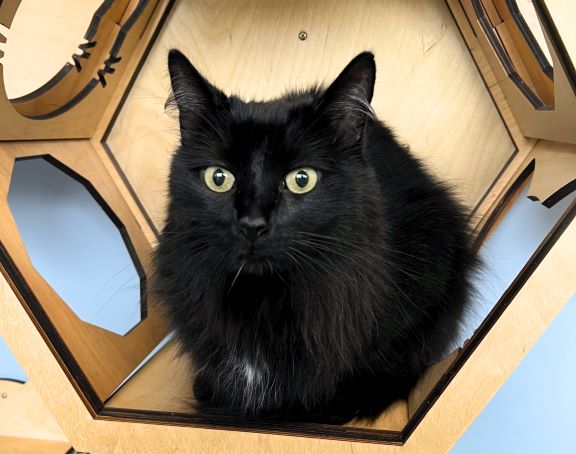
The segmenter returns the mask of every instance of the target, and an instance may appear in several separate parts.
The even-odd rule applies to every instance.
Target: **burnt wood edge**
[[[16,161],[38,159],[44,159],[66,175],[78,182],[84,187],[112,222],[119,232],[138,275],[140,287],[140,295],[141,321],[130,330],[127,334],[146,318],[147,314],[147,276],[134,247],[125,226],[119,218],[90,182],[85,178],[47,153],[46,155],[39,155],[17,158]]]
[[[66,63],[50,80],[35,90],[20,97],[10,99],[11,104],[19,104],[30,101],[43,95],[54,87],[65,77],[66,77],[75,66],[70,63]],[[87,42],[91,42],[97,30],[103,15],[105,14],[116,0],[105,0],[97,9],[92,18],[84,37]],[[77,101],[64,110],[67,110],[77,103]],[[51,118],[52,112],[44,115],[50,115],[45,118]],[[33,116],[34,119],[42,119],[42,117]],[[82,54],[85,54],[84,49]],[[87,92],[83,95],[86,96]],[[63,112],[59,112],[58,115]],[[69,101],[73,102],[74,100]]]
[[[158,239],[160,233],[140,199],[122,168],[118,162],[107,141],[110,134],[115,125],[117,119],[139,75],[149,54],[165,24],[175,2],[175,0],[170,0],[139,61],[131,76],[129,81],[101,139],[100,142],[113,165],[148,224],[150,228]]]
[[[403,440],[406,441],[430,408],[439,397],[475,350],[522,288],[572,221],[576,215],[576,199],[571,204],[554,226],[504,293],[473,335],[465,344],[453,362],[442,376],[428,395],[424,402],[416,411],[402,431]]]
[[[558,57],[561,68],[564,72],[573,91],[573,93],[576,97],[576,70],[573,62],[556,27],[544,0],[533,0],[533,4],[545,32],[548,36],[552,46]]]
[[[501,214],[508,205],[510,201],[527,179],[535,171],[535,159],[532,159],[505,193],[478,234],[474,239],[473,248],[478,252],[488,233],[498,220]]]
[[[117,56],[120,51],[125,38],[136,21],[140,16],[148,4],[148,0],[140,0],[139,4],[120,31],[105,62],[104,69],[98,70],[99,79],[93,78],[72,98],[54,110],[41,115],[24,116],[33,120],[45,120],[57,117],[75,106],[93,91],[96,86],[101,85],[106,86],[105,75],[114,72],[113,64],[119,62],[121,58]],[[67,62],[62,69],[46,83],[32,92],[21,97],[10,100],[11,103],[16,104],[30,101],[43,95],[57,85],[75,66]],[[90,42],[94,35],[100,23],[102,17],[108,10],[115,0],[106,0],[99,8],[93,18],[85,37]]]
[[[507,75],[513,82],[535,109],[539,110],[552,107],[545,105],[539,97],[534,93],[517,72],[515,67],[506,50],[498,37],[490,20],[480,0],[471,0],[472,5],[481,27],[490,43],[505,71]]]
[[[104,0],[97,9],[94,14],[89,25],[84,38],[88,41],[92,41],[96,33],[102,19],[116,0]],[[129,0],[128,0],[127,4],[128,6]]]
[[[455,24],[468,53],[469,57],[473,63],[481,77],[482,82],[506,131],[513,146],[512,152],[490,185],[486,189],[474,207],[470,211],[468,217],[469,221],[474,218],[479,208],[506,170],[518,153],[518,146],[512,134],[508,125],[503,116],[493,95],[475,58],[458,21],[455,16],[447,0],[443,0]],[[470,29],[477,39],[476,32],[472,26],[468,17],[465,13],[460,0],[458,0],[461,10],[469,25]]]
[[[26,385],[26,381],[21,380],[13,378],[5,377],[0,376],[0,382],[4,381],[16,383],[24,385],[25,383]]]
[[[29,315],[35,326],[43,338],[72,384],[85,403],[90,412],[94,417],[103,407],[103,403],[98,396],[54,326],[38,300],[28,285],[1,241],[0,242],[0,271]]]
[[[57,117],[75,106],[97,87],[100,82],[99,80],[92,78],[74,97],[60,106],[54,110],[45,114],[38,115],[32,116],[25,116],[32,120],[45,120]]]
[[[26,102],[30,101],[44,94],[53,88],[63,79],[68,75],[75,66],[70,63],[66,63],[51,79],[40,87],[33,91],[22,96],[15,98],[9,99],[10,103],[17,105]]]
[[[551,80],[553,80],[553,68],[552,66],[525,20],[517,4],[517,0],[506,0],[506,4],[516,24],[525,38],[527,43],[544,74]]]
[[[200,414],[189,414],[170,412],[124,409],[104,407],[98,414],[96,420],[121,420],[144,423],[224,430],[248,432],[281,435],[286,435],[338,440],[399,445],[404,443],[401,432],[373,429],[367,429],[336,425],[299,422],[279,422],[263,420],[245,420],[229,417]]]
[[[567,184],[563,186],[551,195],[545,200],[541,202],[545,207],[550,208],[552,207],[561,200],[572,192],[576,190],[576,179],[571,181]],[[531,200],[536,201],[540,200],[535,196],[528,196]]]
[[[550,208],[562,199],[571,193],[571,192],[576,191],[576,180],[572,180],[571,182],[564,186],[545,200],[542,204],[548,208]]]
[[[122,58],[119,53],[126,37],[136,22],[150,3],[150,0],[139,0],[135,9],[126,21],[121,27],[115,40],[110,50],[108,57],[105,62],[105,66],[97,72],[102,85],[106,87],[106,75],[114,73],[115,69],[112,66],[122,60]],[[153,9],[155,10],[160,3],[156,0]],[[150,18],[148,18],[149,23]]]
[[[110,57],[117,57],[126,36],[150,2],[150,0],[140,0],[137,6],[121,28],[115,41],[111,49],[110,53]],[[154,8],[158,7],[159,2],[157,2]]]
[[[87,191],[104,212],[118,230],[139,278],[140,290],[141,321],[130,330],[127,334],[146,318],[147,314],[147,298],[148,294],[147,289],[147,276],[131,240],[126,228],[120,219],[97,191],[90,181],[49,154],[28,156],[15,159],[15,162],[27,160],[39,159],[43,159],[74,180],[81,184]]]

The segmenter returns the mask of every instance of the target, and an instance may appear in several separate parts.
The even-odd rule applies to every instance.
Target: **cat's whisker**
[[[246,264],[246,260],[243,260],[243,261],[240,266],[228,290],[228,294],[232,289],[241,272]]]
[[[379,244],[375,242],[371,243],[363,242],[352,242],[348,240],[343,239],[315,233],[311,232],[298,232],[298,234],[329,240],[336,242],[350,245],[355,246],[365,246],[376,249],[380,249],[397,254],[403,255],[427,263],[434,264],[434,262],[425,258],[416,256],[412,254],[402,251],[398,250],[387,245]]]
[[[370,249],[359,248],[363,243],[354,243],[344,240],[340,241],[336,238],[319,235],[321,238],[316,239],[315,236],[306,240],[320,249],[320,244],[327,246],[322,248],[323,251],[330,252],[350,258],[351,249],[340,249],[349,254],[339,253],[335,249],[339,247],[339,242],[356,250],[366,257],[371,257],[377,260],[383,260],[394,265],[394,269],[412,279],[416,281],[422,279],[435,281],[444,285],[449,285],[444,281],[437,278],[429,273],[424,272],[420,273],[408,269],[402,266],[400,262],[391,260],[382,255],[375,254],[375,250],[382,249],[376,246],[370,245]],[[402,252],[393,249],[389,248],[384,250],[385,252],[400,253]],[[403,255],[409,256],[415,259],[420,258],[410,254],[404,253]],[[432,263],[432,262],[422,259],[425,263]],[[333,243],[327,239],[334,240],[336,244]]]

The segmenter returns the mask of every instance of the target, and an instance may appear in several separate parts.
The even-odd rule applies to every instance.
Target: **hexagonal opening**
[[[165,70],[167,49],[177,47],[185,52],[201,72],[226,93],[239,94],[250,99],[267,99],[296,84],[303,86],[340,69],[347,56],[368,48],[376,52],[378,69],[377,84],[373,106],[377,114],[397,132],[441,179],[452,182],[465,203],[475,214],[516,152],[515,146],[488,90],[444,2],[421,2],[417,10],[406,4],[371,6],[369,13],[350,2],[338,6],[340,15],[331,16],[327,26],[306,20],[304,4],[253,9],[250,24],[278,23],[281,28],[265,27],[254,33],[241,21],[224,19],[245,15],[242,9],[224,14],[218,8],[203,10],[204,5],[191,2],[176,2],[144,59],[140,72],[136,74],[102,141],[109,155],[123,174],[156,227],[162,228],[166,199],[157,195],[164,194],[170,156],[177,146],[177,124],[164,113],[164,103],[169,91],[168,77]],[[169,420],[170,414],[191,422],[211,427],[210,415],[193,414],[180,397],[189,394],[194,369],[181,358],[174,360],[176,347],[173,342],[152,357],[107,403],[110,416],[122,417],[113,410],[119,408],[146,412],[151,421]],[[463,364],[462,356],[455,353],[430,369],[408,400],[386,410],[374,424],[354,426],[367,431],[358,436],[365,440],[400,441],[411,432],[431,403],[429,396],[446,385],[446,377]],[[486,311],[469,321],[455,339],[454,348],[461,347],[483,321],[511,282],[501,282],[498,290],[487,295]],[[325,52],[326,47],[336,43],[346,43],[346,51]],[[402,18],[401,27],[411,27],[411,33],[399,34],[397,16]],[[298,427],[286,424],[279,430],[300,433]],[[518,261],[511,280],[515,278],[525,262]],[[308,40],[298,40],[298,31],[308,31]],[[185,26],[178,25],[182,17],[188,18]],[[456,159],[467,165],[453,165]],[[352,28],[360,20],[363,27]],[[347,427],[349,437],[354,429]]]
[[[125,335],[145,317],[144,274],[122,224],[98,194],[89,182],[49,156],[16,160],[9,189],[8,202],[33,266],[81,320],[120,335]]]

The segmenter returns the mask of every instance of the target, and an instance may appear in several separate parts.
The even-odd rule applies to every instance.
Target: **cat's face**
[[[362,54],[355,58],[327,90],[312,90],[270,102],[246,102],[234,97],[228,97],[208,83],[179,52],[172,51],[168,59],[175,100],[179,113],[181,132],[181,146],[174,157],[170,177],[171,204],[166,230],[181,236],[180,253],[188,254],[230,273],[258,274],[278,272],[297,267],[339,251],[334,239],[343,243],[364,229],[377,195],[377,183],[361,152],[365,122],[370,120],[371,111],[369,105],[373,89],[375,70],[372,54]]]

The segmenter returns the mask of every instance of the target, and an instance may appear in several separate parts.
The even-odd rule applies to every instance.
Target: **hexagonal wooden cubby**
[[[15,98],[7,95],[5,75],[9,64],[24,68],[10,73],[10,84],[18,84],[35,65],[11,50],[11,42],[44,40],[42,21],[58,20],[80,5],[70,0],[53,0],[43,15],[21,22],[39,26],[10,29],[15,17],[26,12],[18,0],[5,0],[0,3],[0,206],[0,331],[77,450],[103,452],[325,452],[445,452],[453,445],[574,291],[575,204],[571,202],[508,288],[491,303],[492,309],[468,340],[423,375],[406,400],[394,403],[372,423],[353,421],[345,426],[296,422],[248,421],[196,412],[184,403],[191,398],[194,368],[179,356],[153,298],[147,294],[145,316],[134,328],[114,333],[90,323],[70,309],[54,284],[39,272],[16,213],[11,211],[9,190],[14,168],[24,158],[50,157],[87,187],[122,233],[133,262],[140,264],[143,279],[150,274],[150,257],[165,215],[167,166],[178,141],[178,121],[163,111],[169,90],[166,60],[168,48],[179,47],[212,82],[224,91],[253,99],[269,99],[288,89],[330,80],[359,51],[370,49],[376,54],[378,71],[373,109],[435,174],[451,183],[470,210],[479,248],[522,192],[551,208],[576,188],[575,120],[576,78],[573,64],[576,44],[562,13],[571,14],[544,0],[535,1],[535,18],[523,18],[514,0],[309,1],[217,0],[107,0],[95,6],[83,39],[72,37],[73,56],[55,73],[37,78],[49,81]],[[553,81],[527,30],[539,23],[550,53]]]

